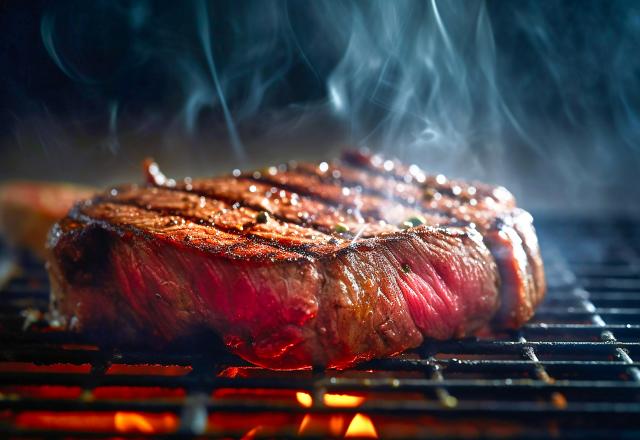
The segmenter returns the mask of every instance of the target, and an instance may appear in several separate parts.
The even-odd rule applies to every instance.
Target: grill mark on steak
[[[350,208],[351,209],[370,221],[384,221],[388,223],[398,224],[407,219],[419,215],[431,216],[435,219],[439,217],[439,213],[420,211],[414,207],[403,204],[393,199],[385,198],[363,191],[361,187],[349,187],[340,185],[338,181],[327,182],[314,175],[299,172],[294,170],[280,171],[272,175],[246,176],[256,181],[264,183],[314,199],[333,206]]]
[[[395,232],[400,229],[393,224],[371,221],[355,214],[353,210],[345,209],[341,207],[331,206],[325,201],[317,200],[283,189],[279,190],[272,185],[250,179],[232,178],[195,179],[189,184],[180,183],[173,187],[162,187],[170,190],[195,194],[213,199],[221,200],[231,204],[252,209],[257,211],[264,210],[269,212],[277,219],[283,222],[314,228],[324,233],[335,235],[337,225],[342,224],[346,226],[349,232],[345,232],[345,236],[350,236],[364,227],[360,237],[371,237],[386,232]],[[249,190],[253,185],[254,191]]]
[[[495,187],[483,183],[477,182],[468,183],[463,181],[444,179],[440,181],[437,176],[429,175],[422,170],[415,166],[408,167],[396,160],[386,160],[380,156],[367,153],[360,151],[348,151],[343,153],[342,160],[346,162],[379,175],[387,175],[392,177],[398,181],[407,183],[414,182],[425,185],[436,190],[442,194],[457,196],[466,193],[471,196],[475,196],[478,198],[489,197],[506,206],[515,207],[515,200],[512,194],[503,187],[499,186]],[[460,187],[460,194],[454,191],[454,187]],[[469,194],[469,187],[474,187],[473,194]],[[390,163],[391,166],[385,167],[385,163]]]
[[[249,238],[256,238],[261,242],[281,249],[299,252],[306,256],[315,258],[339,251],[353,243],[352,240],[346,240],[338,234],[329,235],[315,229],[292,223],[281,224],[276,218],[264,224],[257,223],[255,219],[258,211],[243,207],[236,208],[224,201],[210,198],[172,188],[157,187],[149,188],[132,186],[115,189],[116,194],[103,195],[95,199],[93,205],[110,204],[136,207],[148,212],[155,212],[170,218],[167,223],[174,223],[180,219],[205,227],[210,227],[227,233]],[[287,231],[277,231],[278,227],[286,227]],[[224,216],[232,217],[225,222]],[[269,235],[273,239],[265,239]],[[269,233],[268,227],[273,230]],[[395,233],[400,230],[395,228]]]
[[[388,176],[388,174],[378,174],[364,168],[359,168],[335,161],[326,163],[326,170],[320,169],[319,164],[303,163],[297,163],[290,168],[309,175],[314,175],[326,182],[338,183],[351,187],[361,186],[363,193],[373,194],[386,199],[393,198],[405,201],[409,206],[414,207],[418,206],[418,202],[424,195],[424,191],[417,186],[410,183],[403,182]]]
[[[329,252],[335,252],[349,243],[339,237],[331,236],[313,229],[289,223],[284,224],[275,219],[267,219],[262,223],[257,221],[260,212],[244,207],[235,209],[226,202],[190,193],[160,188],[139,188],[134,186],[117,189],[117,195],[99,198],[97,203],[104,202],[134,206],[166,216],[178,217],[203,226],[208,226],[232,234],[244,237],[285,250],[292,250],[310,258],[316,258]]]
[[[316,258],[322,255],[310,248],[313,245],[293,244],[290,239],[288,244],[283,244],[274,239],[267,239],[260,235],[252,232],[249,230],[241,231],[236,228],[221,226],[196,216],[192,217],[184,214],[177,210],[150,208],[139,204],[133,201],[123,202],[125,201],[113,201],[114,204],[118,204],[137,207],[143,209],[148,212],[155,212],[165,216],[176,217],[203,226],[210,227],[214,229],[244,238],[285,251],[291,251],[297,253],[306,258]]]
[[[482,200],[473,205],[466,200],[458,196],[443,196],[432,201],[420,200],[413,202],[394,193],[385,197],[380,194],[358,194],[345,196],[342,192],[343,184],[349,184],[356,185],[349,188],[351,193],[355,193],[357,187],[363,188],[367,186],[367,181],[345,182],[341,177],[325,179],[315,173],[307,165],[306,169],[286,171],[280,171],[268,177],[251,177],[258,181],[301,194],[310,195],[315,199],[331,204],[359,209],[363,214],[384,220],[390,223],[398,223],[415,216],[426,216],[427,224],[438,225],[465,224],[474,223],[482,230],[499,229],[499,225],[495,223],[496,210],[507,215],[512,209],[494,202],[489,206]],[[421,187],[409,182],[405,187],[420,191]],[[365,179],[367,175],[360,175],[359,179]],[[309,185],[308,179],[314,179]],[[375,207],[375,212],[370,208]]]
[[[277,259],[289,261],[293,261],[308,257],[292,249],[278,248],[269,243],[260,243],[256,241],[249,240],[244,236],[229,233],[210,227],[191,222],[180,216],[166,215],[132,205],[113,203],[105,200],[98,204],[86,203],[77,205],[69,214],[71,219],[87,224],[96,224],[104,229],[115,233],[151,236],[163,240],[175,243],[182,247],[189,247],[216,254],[228,256],[234,258],[250,258],[258,260],[266,260]]]
[[[263,182],[273,186],[297,193],[333,206],[345,207],[357,212],[369,221],[384,221],[391,224],[400,224],[413,217],[422,216],[427,218],[429,224],[438,224],[447,223],[449,218],[442,216],[442,212],[425,207],[419,207],[414,204],[410,204],[400,199],[383,197],[363,191],[361,187],[349,187],[341,185],[339,181],[324,181],[317,176],[292,170],[279,172],[274,175],[248,176],[258,182]]]
[[[495,202],[489,207],[485,201],[485,197],[481,194],[477,194],[475,186],[471,185],[447,192],[441,194],[437,189],[442,184],[432,185],[431,180],[435,182],[435,178],[421,183],[413,179],[409,181],[400,181],[392,177],[389,172],[379,173],[367,168],[358,168],[335,161],[327,164],[326,171],[320,170],[317,165],[302,163],[295,165],[295,169],[303,173],[317,176],[325,182],[334,184],[361,187],[365,193],[373,194],[387,200],[392,199],[399,203],[426,213],[436,213],[442,215],[444,211],[450,211],[453,207],[469,205],[471,210],[495,210]],[[451,220],[463,220],[460,215],[454,213],[446,216]]]
[[[472,195],[469,194],[470,188],[476,188],[472,185],[463,186],[456,190],[447,191],[440,193],[437,189],[447,185],[435,182],[435,178],[428,178],[422,184],[414,179],[408,181],[400,181],[392,177],[389,171],[379,173],[370,168],[356,168],[336,162],[331,162],[324,173],[316,166],[304,163],[296,165],[296,170],[307,174],[314,175],[328,183],[361,187],[365,193],[374,194],[387,200],[391,199],[404,205],[429,213],[438,213],[442,215],[445,211],[450,220],[464,220],[461,214],[452,210],[466,205],[470,211],[494,211],[497,203],[506,211],[512,208],[508,205],[503,205],[496,202],[490,206],[483,200],[488,197],[471,189]],[[490,197],[491,201],[495,201],[494,197]],[[453,188],[459,185],[451,184]],[[484,193],[490,192],[486,188]]]
[[[398,181],[386,170],[378,172],[371,168],[357,168],[335,162],[326,165],[326,171],[320,170],[318,165],[302,163],[289,166],[288,170],[282,171],[273,166],[274,174],[246,175],[256,180],[269,183],[288,190],[297,192],[331,204],[359,208],[361,213],[384,219],[387,211],[397,209],[398,204],[406,207],[405,219],[417,214],[442,218],[444,210],[449,212],[441,221],[451,220],[464,221],[461,215],[456,213],[451,209],[468,204],[472,210],[495,210],[495,203],[488,207],[484,201],[483,192],[476,194],[474,186],[460,183],[461,187],[441,194],[437,188],[457,187],[456,181],[451,181],[447,184],[438,184],[435,177],[429,177],[427,181],[420,183],[415,180],[407,181]],[[502,205],[491,196],[485,195],[506,209],[511,207],[507,204]],[[491,187],[486,184],[484,194],[492,191]],[[473,188],[473,197],[467,193]],[[343,188],[349,191],[347,195],[342,192]]]
[[[147,212],[154,212],[171,219],[167,223],[174,223],[183,220],[205,227],[211,227],[226,233],[260,241],[260,242],[285,250],[299,252],[305,256],[317,258],[332,252],[336,252],[353,243],[351,240],[346,240],[339,234],[326,234],[319,230],[294,223],[280,223],[277,217],[263,224],[256,222],[256,217],[259,212],[247,207],[235,207],[224,201],[207,197],[173,188],[158,187],[150,188],[133,186],[116,189],[116,195],[103,195],[96,198],[92,204],[111,204],[137,207]],[[278,232],[277,227],[287,227],[287,231]],[[270,235],[273,239],[264,239],[265,235]],[[270,226],[273,234],[268,234]],[[395,227],[394,232],[401,231]]]

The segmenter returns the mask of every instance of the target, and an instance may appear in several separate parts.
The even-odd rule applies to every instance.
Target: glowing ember
[[[303,419],[298,430],[298,434],[302,434],[308,427],[311,422],[311,416],[310,414],[306,414]]]
[[[241,439],[242,440],[253,440],[262,428],[262,426],[256,426],[245,434]]]
[[[302,392],[297,392],[296,394],[296,398],[299,403],[304,407],[311,407],[312,405],[312,398],[310,394]]]
[[[326,406],[335,407],[355,407],[360,405],[364,401],[365,397],[343,394],[324,394],[323,401]],[[312,397],[310,394],[303,392],[296,392],[296,400],[304,407],[311,407],[313,402]]]
[[[331,415],[321,414],[306,414],[303,419],[299,427],[298,432],[299,435],[311,435],[315,436],[320,435],[329,435],[334,437],[339,436],[344,432],[346,424],[345,421],[345,416],[340,414]]]
[[[329,430],[332,435],[339,435],[339,433],[343,432],[344,427],[345,423],[345,419],[344,416],[338,415],[334,415],[330,417],[329,422]]]
[[[115,415],[115,425],[117,430],[121,432],[130,432],[134,431],[146,433],[150,433],[154,432],[153,426],[142,415],[135,413],[117,412]]]
[[[345,434],[345,438],[347,437],[370,438],[378,438],[377,432],[373,423],[369,417],[363,414],[357,413],[354,417],[349,425]]]
[[[114,423],[117,431],[122,432],[131,433],[129,432],[148,433],[163,432],[174,431],[177,427],[177,422],[176,417],[171,414],[163,414],[151,416],[148,416],[132,412],[117,412],[114,417]]]
[[[327,432],[334,436],[339,436],[344,433],[344,437],[355,437],[378,438],[376,429],[369,417],[358,412],[352,419],[345,431],[345,426],[347,426],[348,416],[340,414],[330,415],[306,414],[301,423],[298,430],[298,434],[317,433]],[[365,399],[364,397],[344,394],[323,394],[323,401],[326,406],[333,407],[356,407],[362,404]],[[296,399],[301,406],[308,408],[313,405],[313,399],[311,395],[304,392],[296,392]]]
[[[31,429],[77,431],[91,431],[100,433],[117,431],[121,433],[146,434],[165,434],[176,431],[178,425],[178,417],[172,413],[145,413],[123,412],[72,411],[55,412],[51,411],[25,411],[17,415],[15,423],[17,427]]]
[[[360,405],[364,401],[364,397],[360,396],[349,395],[331,394],[324,394],[324,401],[325,405],[333,407],[355,407]]]

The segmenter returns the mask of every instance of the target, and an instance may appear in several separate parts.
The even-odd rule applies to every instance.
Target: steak
[[[7,243],[17,248],[29,250],[33,254],[40,258],[45,258],[45,244],[49,230],[59,220],[64,217],[76,202],[90,197],[96,193],[96,189],[65,183],[26,181],[10,181],[0,184],[0,234]]]
[[[52,312],[70,329],[119,345],[163,347],[204,334],[216,334],[232,352],[254,364],[270,368],[346,367],[361,361],[389,356],[420,345],[426,339],[462,338],[488,329],[517,328],[529,319],[546,291],[543,269],[531,215],[516,207],[514,197],[504,188],[428,175],[418,168],[357,150],[327,164],[291,163],[254,172],[176,182],[165,177],[154,163],[146,163],[147,184],[118,187],[78,204],[50,231],[48,267],[52,284]]]

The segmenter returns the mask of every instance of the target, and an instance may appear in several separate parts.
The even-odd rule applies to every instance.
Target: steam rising
[[[227,104],[223,89],[219,80],[215,61],[212,52],[211,41],[211,37],[209,29],[209,16],[207,7],[204,1],[197,2],[197,26],[207,64],[216,93],[217,101],[223,112],[225,121],[229,132],[230,141],[235,153],[240,157],[244,157],[243,147],[239,136],[236,129],[234,121]],[[189,126],[193,128],[194,124],[193,119],[193,112],[190,112],[192,117],[187,119]]]
[[[360,143],[372,143],[392,152],[405,149],[411,152],[441,150],[453,155],[478,140],[498,146],[497,138],[503,121],[511,121],[508,109],[502,105],[501,91],[496,87],[495,50],[492,29],[484,3],[471,3],[464,7],[456,2],[381,2],[372,7],[355,2],[347,11],[336,11],[332,3],[324,3],[325,10],[316,12],[319,17],[330,17],[329,21],[341,21],[337,27],[344,30],[342,37],[348,42],[344,56],[328,78],[327,84],[330,101],[336,113],[349,121],[354,138]]]
[[[95,108],[102,106],[109,129],[109,149],[119,151],[118,131],[121,119],[135,120],[139,127],[159,127],[168,135],[177,131],[196,138],[214,129],[225,136],[238,162],[246,155],[246,144],[258,127],[257,136],[273,129],[273,119],[264,115],[280,114],[278,125],[288,130],[299,118],[329,118],[345,129],[341,143],[364,145],[414,160],[433,169],[508,183],[525,186],[547,176],[554,187],[570,184],[573,189],[617,183],[615,173],[630,172],[640,164],[638,142],[640,130],[640,4],[621,2],[564,1],[560,2],[406,1],[215,2],[193,1],[162,9],[144,0],[124,2],[56,2],[41,16],[42,43],[59,70],[86,92]]]

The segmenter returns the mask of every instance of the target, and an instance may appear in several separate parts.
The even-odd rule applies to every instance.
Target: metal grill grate
[[[519,437],[640,435],[640,340],[640,226],[631,222],[547,221],[538,226],[550,289],[534,320],[521,329],[492,339],[432,342],[397,358],[372,362],[349,371],[273,372],[253,367],[226,353],[202,354],[110,351],[84,344],[77,336],[56,332],[40,324],[37,310],[46,310],[48,296],[46,274],[40,265],[23,258],[18,268],[6,257],[0,261],[0,277],[7,278],[0,295],[0,433],[13,436],[165,437],[192,435],[218,437],[271,437],[377,435],[384,438]]]

